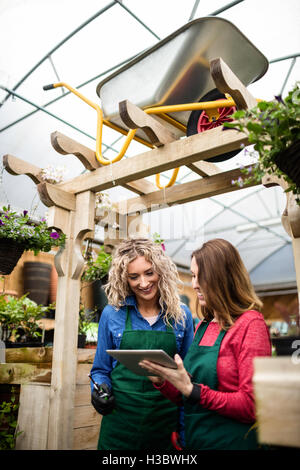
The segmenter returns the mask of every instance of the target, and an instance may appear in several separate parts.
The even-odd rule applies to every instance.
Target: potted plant
[[[82,281],[93,283],[92,284],[94,296],[94,304],[97,308],[97,321],[99,321],[99,317],[103,309],[107,303],[107,298],[103,288],[103,285],[107,282],[109,269],[110,269],[112,259],[112,255],[106,252],[104,246],[102,245],[97,255],[89,255],[82,275]]]
[[[245,174],[245,178],[233,182],[239,185],[247,184],[254,181],[259,183],[266,173],[270,174],[272,173],[284,179],[288,184],[287,192],[291,191],[295,195],[297,204],[300,204],[300,87],[300,82],[297,82],[294,88],[290,91],[285,99],[278,97],[273,102],[261,101],[252,109],[236,111],[232,116],[235,121],[225,123],[224,127],[233,128],[246,133],[250,144],[254,144],[254,149],[258,154],[258,159],[251,169],[243,169],[240,171]]]
[[[96,309],[92,310],[85,309],[84,305],[80,304],[79,314],[78,333],[78,348],[84,348],[86,344],[87,336],[89,332],[92,322],[94,322],[96,314]]]
[[[289,306],[287,306],[280,302],[276,302],[274,305],[277,310],[279,311],[283,320],[287,325],[286,334],[281,334],[277,331],[272,330],[271,335],[272,343],[275,349],[277,356],[281,356],[292,355],[300,345],[300,320],[299,303],[296,298]]]
[[[53,246],[64,246],[66,237],[64,234],[60,234],[56,231],[48,228],[45,218],[38,221],[34,221],[29,218],[28,211],[25,210],[20,214],[11,210],[9,206],[7,207],[4,206],[0,212],[0,274],[10,274],[24,251],[32,250],[36,256],[40,251],[49,252]]]
[[[0,319],[1,335],[0,339],[5,342],[6,347],[37,347],[43,345],[40,340],[42,335],[39,320],[44,317],[47,312],[54,307],[51,305],[47,306],[39,305],[28,298],[26,294],[19,298],[8,296],[3,293],[0,297]]]

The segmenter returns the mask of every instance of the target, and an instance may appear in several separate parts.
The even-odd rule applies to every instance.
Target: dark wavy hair
[[[213,239],[204,243],[201,248],[195,250],[192,254],[192,258],[194,257],[198,267],[198,282],[206,302],[206,306],[201,308],[201,313],[206,320],[212,320],[215,316],[222,329],[226,330],[231,327],[239,316],[247,310],[261,310],[263,304],[258,297],[255,292],[248,273],[237,249],[229,242],[223,239]]]

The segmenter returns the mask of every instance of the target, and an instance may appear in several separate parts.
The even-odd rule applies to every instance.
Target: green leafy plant
[[[80,306],[79,315],[78,330],[78,334],[81,334],[86,335],[88,332],[90,328],[92,322],[94,322],[97,311],[97,309],[96,308],[92,310],[85,309],[84,305],[82,303]]]
[[[3,206],[0,212],[0,238],[9,239],[21,244],[24,248],[24,250],[33,250],[35,255],[42,251],[46,252],[50,251],[53,246],[64,246],[66,238],[65,234],[60,234],[56,231],[49,228],[48,227],[45,219],[42,219],[38,222],[31,221],[28,213],[25,209],[21,215],[13,211],[8,207]]]
[[[15,448],[16,439],[23,431],[17,431],[17,419],[18,413],[19,403],[16,403],[15,391],[12,387],[12,394],[9,401],[3,401],[0,405],[0,450],[11,450]]]
[[[233,122],[224,123],[224,127],[233,128],[245,133],[248,135],[249,143],[254,145],[254,149],[258,154],[258,161],[249,169],[240,169],[245,177],[232,182],[240,186],[253,182],[261,182],[262,177],[266,174],[272,173],[285,180],[288,184],[287,192],[291,191],[296,197],[297,203],[300,204],[300,186],[287,174],[282,171],[278,165],[278,156],[294,145],[299,143],[300,139],[300,82],[297,82],[295,86],[288,94],[284,100],[279,96],[273,102],[261,101],[252,109],[236,111],[232,116]],[[294,170],[299,172],[299,163],[295,165]]]
[[[101,246],[100,250],[96,257],[91,256],[87,259],[82,278],[83,281],[93,281],[97,280],[102,279],[108,274],[111,264],[112,259],[112,255],[106,252],[104,246]]]
[[[38,320],[44,317],[46,313],[54,307],[53,304],[46,306],[40,305],[28,298],[26,294],[19,298],[2,294],[0,297],[0,315],[1,337],[2,341],[16,341],[20,342],[37,341],[42,336],[40,327]]]

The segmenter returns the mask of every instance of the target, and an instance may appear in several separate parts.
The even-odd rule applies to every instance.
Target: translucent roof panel
[[[299,47],[300,43],[300,0],[272,0],[241,0],[233,2],[201,0],[150,0],[90,0],[83,5],[80,0],[1,0],[0,5],[0,35],[2,47],[0,53],[0,155],[11,154],[41,168],[64,166],[67,180],[86,171],[81,162],[73,155],[61,155],[55,151],[50,142],[51,133],[58,131],[93,149],[96,141],[96,114],[94,109],[61,88],[45,92],[42,86],[59,81],[66,82],[79,90],[89,99],[101,105],[96,89],[98,83],[140,53],[153,46],[191,20],[208,16],[216,16],[231,21],[269,60],[269,69],[263,77],[248,87],[254,97],[271,100],[278,94],[285,95],[300,77]],[[217,237],[227,238],[239,248],[248,269],[262,279],[262,265],[269,265],[276,253],[292,253],[291,241],[281,226],[280,217],[285,205],[285,196],[280,188],[264,188],[259,186],[177,206],[144,215],[145,222],[149,223],[152,233],[157,232],[166,240],[168,252],[179,265],[188,268],[191,251],[206,239]],[[43,216],[47,210],[38,197],[35,184],[27,176],[14,176],[1,169],[0,204],[10,204],[17,209],[27,209]],[[103,133],[103,152],[109,160],[118,153],[125,139],[114,130],[105,127]],[[249,162],[242,150],[235,158],[219,164],[221,169],[232,169]],[[117,186],[108,191],[112,199],[116,201],[135,196],[133,192]],[[176,185],[200,178],[187,168],[181,167]],[[139,143],[133,142],[128,149],[124,158],[129,158],[149,149]],[[291,276],[282,269],[282,279],[294,277],[294,269],[289,260]],[[167,184],[171,171],[161,174],[161,184]],[[103,238],[103,229],[98,227],[96,233],[98,238]],[[155,175],[147,178],[154,183]],[[219,33],[222,42],[222,28]]]

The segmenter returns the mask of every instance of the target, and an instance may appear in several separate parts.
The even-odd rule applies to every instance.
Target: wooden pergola
[[[216,165],[204,160],[211,157],[241,148],[241,144],[248,145],[247,136],[231,129],[224,131],[220,127],[179,140],[174,140],[163,125],[129,102],[125,102],[122,109],[125,122],[131,126],[143,129],[156,145],[153,149],[111,165],[103,166],[96,160],[95,151],[58,132],[51,134],[51,143],[55,150],[63,155],[72,154],[79,158],[88,172],[61,184],[53,185],[42,181],[40,175],[41,169],[11,155],[5,155],[3,159],[6,170],[13,175],[27,174],[36,184],[39,195],[43,203],[49,207],[48,225],[67,234],[67,241],[65,249],[59,251],[55,258],[55,264],[59,278],[58,283],[50,391],[39,391],[39,399],[48,415],[47,440],[47,449],[72,449],[74,400],[76,376],[77,355],[78,312],[80,297],[80,279],[84,262],[81,251],[82,243],[87,234],[91,235],[95,228],[95,193],[120,185],[136,193],[135,197],[117,203],[114,208],[101,222],[105,230],[105,244],[115,244],[123,238],[145,232],[142,220],[143,213],[176,204],[180,204],[242,189],[232,184],[241,174],[240,170],[221,171]],[[211,74],[217,88],[223,93],[227,93],[233,98],[238,109],[253,107],[257,101],[243,85],[221,59],[216,59],[211,67]],[[297,279],[298,293],[300,289],[300,209],[291,193],[287,193],[287,205],[282,217],[284,228],[292,238]],[[196,180],[160,190],[144,178],[185,165],[200,177]],[[285,189],[284,182],[268,175],[262,183],[266,186],[280,185]],[[120,227],[116,229],[114,223]]]

